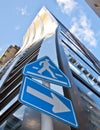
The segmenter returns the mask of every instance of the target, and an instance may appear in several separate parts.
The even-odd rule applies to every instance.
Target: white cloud
[[[86,16],[83,10],[83,9],[76,0],[56,0],[61,9],[62,12],[68,14],[66,15],[70,15],[73,11],[75,15],[76,14],[73,18],[70,17],[68,18],[71,18],[71,22],[72,24],[70,30],[73,34],[75,34],[78,38],[82,40],[82,42],[87,43],[92,46],[95,47],[96,47],[97,43],[96,38],[96,36],[92,28],[91,29],[91,24],[87,17]]]
[[[27,15],[31,15],[30,14],[27,9],[27,6],[23,6],[25,7],[18,7],[16,8],[18,12],[19,13],[23,16]]]
[[[91,25],[87,17],[85,16],[87,15],[82,14],[78,17],[76,17],[72,18],[72,23],[70,31],[77,36],[77,37],[85,42],[86,42],[90,45],[94,47],[96,47],[97,43],[96,45],[96,40],[94,32],[91,27]]]
[[[78,4],[75,0],[56,0],[61,9],[61,11],[69,15],[70,14],[71,14],[74,9],[75,9]]]
[[[21,26],[20,28],[20,25],[17,25],[15,28],[16,31],[20,30]]]

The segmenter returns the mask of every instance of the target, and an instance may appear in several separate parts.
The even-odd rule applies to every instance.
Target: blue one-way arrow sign
[[[67,99],[61,95],[51,89],[50,89],[43,85],[39,83],[28,77],[24,77],[22,84],[22,87],[20,91],[19,101],[28,106],[36,109],[47,114],[60,120],[74,127],[78,127],[78,125],[75,114],[71,101],[68,99]]]
[[[51,61],[49,57],[45,56],[46,57],[41,58],[34,62],[28,64],[24,67],[23,74],[31,77],[37,78],[43,80],[45,80],[52,83],[67,87],[71,87],[69,80],[66,76],[61,70],[57,68],[55,64]]]

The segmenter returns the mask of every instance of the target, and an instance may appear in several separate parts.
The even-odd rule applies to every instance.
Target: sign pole
[[[41,116],[41,130],[53,130],[53,125],[52,118],[51,117],[47,115],[42,113]],[[50,83],[45,81],[42,81],[42,84],[48,87],[49,89],[50,87]]]

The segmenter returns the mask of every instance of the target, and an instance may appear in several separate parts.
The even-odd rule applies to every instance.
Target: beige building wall
[[[2,67],[6,62],[12,58],[13,58],[20,48],[21,47],[19,47],[15,45],[16,46],[10,45],[7,49],[2,55],[0,58],[0,67]]]

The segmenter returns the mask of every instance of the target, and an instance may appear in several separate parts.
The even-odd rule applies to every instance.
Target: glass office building
[[[25,64],[32,62],[41,57],[45,56],[49,56],[52,60],[64,73],[69,79],[71,84],[71,88],[64,88],[58,85],[51,84],[51,89],[71,100],[74,108],[79,127],[75,128],[56,119],[51,118],[53,125],[53,130],[61,130],[59,129],[67,130],[76,130],[74,129],[83,130],[100,130],[100,62],[96,58],[77,38],[54,16],[44,7],[43,7],[37,15],[28,29],[23,39],[23,45],[13,59],[7,62],[0,70],[0,109],[0,130],[42,130],[41,126],[44,124],[41,121],[41,113],[22,104],[18,100],[19,92],[22,82],[22,78],[23,76],[22,71]]]

